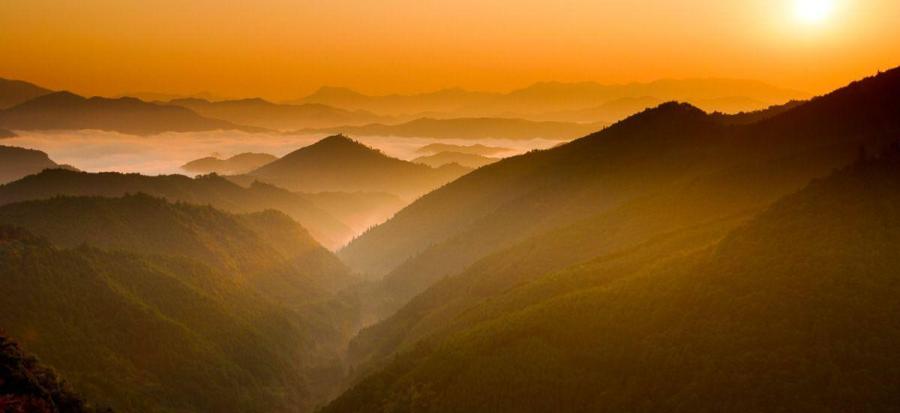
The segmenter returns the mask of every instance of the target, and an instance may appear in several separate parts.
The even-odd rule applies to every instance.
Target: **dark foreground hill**
[[[158,176],[153,177],[136,174],[106,173],[88,173],[57,170],[50,170],[0,187],[0,205],[28,200],[45,199],[60,195],[118,197],[127,194],[141,192],[170,200],[202,205],[211,205],[219,209],[236,213],[246,213],[274,209],[285,213],[305,227],[318,242],[329,248],[337,248],[353,236],[353,231],[341,222],[300,195],[269,185],[256,183],[247,187],[242,187],[216,175],[201,176],[193,179],[180,175]]]
[[[29,175],[36,174],[46,169],[55,169],[59,168],[73,170],[73,167],[66,165],[60,165],[50,159],[46,153],[39,151],[16,147],[6,146],[0,145],[0,184],[5,184],[22,178]]]
[[[260,129],[239,126],[229,122],[205,117],[183,107],[149,103],[133,98],[123,98],[113,99],[98,97],[87,98],[67,92],[53,92],[0,111],[0,127],[16,130],[63,130],[94,129],[141,135],[156,134],[164,132],[187,132],[221,130],[235,130],[256,131]]]
[[[52,370],[43,365],[39,360],[27,354],[13,341],[8,338],[4,332],[0,329],[0,411],[12,413],[78,413],[95,411],[78,395]]]
[[[341,135],[336,135],[321,140],[314,144],[297,150],[248,174],[250,177],[292,190],[306,192],[386,192],[408,199],[413,199],[456,178],[471,170],[458,167],[433,168],[393,158]]]
[[[894,411],[900,400],[900,320],[896,315],[900,309],[900,242],[900,153],[895,149],[877,160],[862,160],[823,180],[814,181],[797,194],[784,197],[763,212],[722,236],[722,225],[713,224],[677,231],[630,249],[538,277],[476,302],[458,317],[449,320],[332,403],[325,412],[457,412],[654,411],[664,412],[765,411]]]

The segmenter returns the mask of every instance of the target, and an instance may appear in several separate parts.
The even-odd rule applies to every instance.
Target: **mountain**
[[[489,138],[508,139],[568,139],[601,129],[607,125],[600,123],[591,123],[581,124],[562,122],[540,122],[521,119],[501,118],[464,118],[442,119],[420,118],[404,123],[391,125],[379,124],[372,124],[360,126],[345,126],[297,131],[297,133],[346,133],[351,135],[378,136],[419,137],[441,139],[485,139]]]
[[[344,88],[325,87],[296,103],[318,103],[344,108],[366,110],[377,113],[395,116],[432,112],[458,117],[515,117],[533,120],[547,120],[547,114],[586,110],[608,105],[612,108],[619,107],[618,111],[593,111],[599,117],[577,119],[578,121],[613,122],[663,102],[672,100],[690,102],[707,110],[728,112],[760,109],[794,99],[804,99],[809,96],[804,93],[750,80],[712,78],[708,79],[667,79],[644,83],[617,84],[548,82],[539,83],[507,93],[472,92],[459,89],[448,89],[435,92],[410,95],[369,96]]]
[[[10,138],[15,137],[18,135],[13,132],[8,130],[2,129],[0,129],[0,138]]]
[[[900,70],[891,70],[751,124],[731,124],[688,105],[668,104],[635,116],[594,135],[553,149],[512,157],[482,168],[419,199],[382,225],[367,232],[339,252],[345,262],[375,280],[367,312],[386,319],[362,331],[352,342],[350,359],[357,374],[381,365],[402,349],[471,310],[471,306],[541,276],[605,256],[612,257],[679,232],[708,227],[713,232],[729,231],[779,198],[854,160],[862,147],[874,152],[892,143],[900,130],[900,99]]]
[[[54,92],[33,99],[6,109],[0,112],[0,125],[8,129],[19,130],[92,129],[106,130],[139,135],[147,135],[168,132],[184,132],[222,130],[258,131],[260,129],[241,126],[225,121],[203,117],[190,110],[177,106],[152,104],[133,98],[125,98],[111,99],[99,97],[86,98],[67,92]]]
[[[341,135],[335,135],[321,140],[314,144],[297,150],[248,174],[248,176],[269,183],[295,191],[310,192],[358,192],[386,192],[407,199],[412,199],[457,178],[468,171],[457,168],[433,168],[389,157],[376,150]]]
[[[45,199],[60,195],[117,197],[140,192],[170,200],[202,205],[210,205],[223,210],[235,213],[259,212],[271,209],[283,212],[305,227],[318,242],[329,248],[337,248],[351,239],[354,235],[353,231],[344,224],[302,196],[270,185],[255,183],[245,188],[214,174],[191,179],[181,175],[159,176],[145,176],[137,174],[105,173],[88,173],[59,170],[48,170],[0,187],[0,205],[23,201]]]
[[[440,167],[444,165],[455,163],[462,166],[474,169],[493,163],[500,159],[495,158],[491,158],[479,155],[455,152],[440,152],[433,155],[418,157],[410,161],[414,163],[418,163],[434,167]]]
[[[894,148],[878,160],[861,160],[778,201],[731,230],[686,229],[559,271],[551,272],[479,299],[457,318],[431,321],[443,324],[355,386],[322,411],[331,413],[370,411],[373,405],[388,406],[380,411],[473,412],[626,411],[630,410],[702,412],[742,410],[828,411],[862,405],[867,411],[892,412],[900,399],[895,389],[900,383],[900,322],[895,315],[900,309],[900,265],[897,239],[900,235],[900,149]]]
[[[359,125],[382,121],[387,119],[369,112],[360,110],[350,111],[322,104],[316,104],[310,103],[297,105],[273,103],[259,98],[210,102],[208,100],[193,98],[170,100],[168,103],[190,109],[203,116],[230,121],[236,124],[245,125],[274,130],[288,130],[331,127],[343,125]]]
[[[15,106],[38,97],[52,93],[52,91],[47,89],[24,81],[4,79],[0,78],[0,110]]]
[[[321,319],[323,311],[292,311],[247,286],[241,274],[222,271],[182,256],[142,255],[132,252],[108,251],[85,245],[72,249],[62,249],[21,230],[4,227],[0,229],[0,274],[5,290],[0,302],[0,324],[13,337],[70,381],[88,399],[111,407],[116,411],[197,411],[310,411],[323,383],[336,373],[334,348],[340,345],[334,321]],[[200,207],[179,207],[187,214],[210,217],[205,222],[215,221],[216,213]],[[224,227],[210,229],[220,236],[230,230]]]
[[[496,98],[496,94],[481,92],[475,92],[458,89],[446,89],[433,92],[405,95],[398,94],[382,96],[373,96],[365,95],[347,88],[335,87],[323,87],[309,95],[292,103],[306,103],[321,104],[343,108],[368,111],[385,115],[395,116],[426,112],[457,112],[473,104],[480,104],[488,102]]]
[[[189,162],[181,166],[181,169],[196,174],[208,174],[212,173],[228,175],[237,174],[242,174],[258,168],[277,159],[275,156],[263,153],[241,153],[226,159],[222,159],[212,156],[199,159]]]
[[[467,145],[460,145],[441,143],[434,143],[423,146],[416,151],[417,153],[428,154],[436,154],[442,152],[452,152],[479,155],[488,157],[515,151],[510,148],[487,146],[481,144]]]
[[[672,192],[691,193],[705,180],[717,197],[739,190],[759,192],[747,201],[757,205],[796,189],[808,181],[852,160],[860,145],[876,148],[895,138],[900,128],[897,118],[900,102],[890,94],[900,90],[900,70],[896,69],[849,86],[750,125],[729,125],[689,105],[668,104],[643,112],[595,134],[555,148],[514,157],[483,167],[417,200],[386,223],[360,236],[339,253],[351,267],[375,277],[386,275],[416,292],[445,275],[455,274],[491,252],[503,249],[538,233],[576,223],[581,220]],[[721,186],[721,182],[743,178],[742,187]]]
[[[46,153],[40,151],[16,147],[0,145],[0,184],[4,184],[10,182],[20,179],[26,176],[38,173],[46,169],[54,169],[58,168],[74,170],[73,167],[66,165],[60,165],[50,159]]]
[[[45,366],[33,356],[26,353],[13,341],[8,338],[4,332],[0,329],[0,411],[9,412],[22,412],[45,413],[65,412],[78,413],[96,411],[87,405],[83,399],[73,391],[67,383],[58,377],[56,373]]]
[[[347,270],[339,260],[310,237],[306,230],[284,214],[272,210],[245,215],[231,215],[214,209],[186,204],[171,204],[166,200],[141,194],[115,198],[91,197],[62,197],[9,204],[0,207],[0,225],[15,225],[46,239],[57,246],[69,249],[85,244],[112,250],[139,251],[144,254],[155,254],[187,257],[223,271],[241,275],[244,283],[257,288],[268,296],[278,296],[287,302],[297,305],[349,285],[352,281]]]

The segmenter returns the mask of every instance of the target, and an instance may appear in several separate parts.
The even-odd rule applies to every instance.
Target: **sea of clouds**
[[[324,135],[293,135],[223,131],[188,133],[167,133],[150,136],[137,136],[105,131],[80,130],[76,131],[18,131],[19,137],[0,140],[0,145],[15,146],[45,151],[57,163],[68,164],[85,171],[94,172],[107,171],[134,172],[151,175],[166,174],[186,174],[180,166],[192,160],[208,156],[227,157],[246,152],[257,152],[268,153],[279,157],[324,138]],[[534,149],[544,149],[557,145],[559,141],[538,139],[532,140],[517,140],[495,139],[471,140],[389,137],[353,137],[353,138],[390,156],[409,160],[421,155],[415,151],[425,145],[438,142],[465,145],[481,144],[512,149],[500,156],[511,156]]]

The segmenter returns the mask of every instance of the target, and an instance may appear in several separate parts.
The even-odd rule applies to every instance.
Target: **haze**
[[[0,54],[5,55],[0,77],[24,79],[56,89],[68,89],[84,95],[115,95],[137,92],[192,94],[203,91],[224,97],[259,96],[279,100],[299,98],[324,85],[346,86],[373,94],[417,92],[449,87],[503,91],[544,80],[618,82],[647,81],[662,78],[722,77],[755,79],[812,93],[822,93],[859,77],[897,65],[900,54],[900,3],[892,0],[834,1],[826,19],[803,20],[790,1],[647,0],[630,2],[586,0],[548,1],[415,1],[411,0],[361,1],[259,0],[251,4],[242,2],[153,0],[148,1],[88,0],[73,3],[48,0],[13,0],[0,2]]]

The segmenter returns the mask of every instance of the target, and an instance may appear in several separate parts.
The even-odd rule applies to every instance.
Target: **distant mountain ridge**
[[[181,169],[192,173],[203,174],[208,174],[213,173],[225,175],[242,174],[258,168],[279,158],[273,155],[262,153],[241,153],[225,159],[212,156],[191,161],[181,166]]]
[[[506,93],[475,92],[458,89],[447,89],[434,92],[404,95],[369,96],[346,88],[324,87],[310,95],[294,102],[326,104],[344,108],[361,109],[388,115],[411,115],[430,112],[453,113],[455,117],[531,117],[540,118],[545,114],[599,107],[621,99],[650,98],[656,103],[673,100],[692,102],[712,111],[760,109],[775,104],[781,104],[790,100],[807,98],[809,94],[750,80],[708,78],[710,79],[665,79],[647,83],[603,84],[592,82],[567,83],[563,82],[542,82]],[[581,121],[614,121],[655,104],[649,103],[614,112],[595,111],[595,117],[590,119],[576,118]]]
[[[320,128],[344,125],[359,125],[388,120],[388,118],[365,111],[359,110],[346,110],[322,104],[279,104],[256,98],[220,101],[212,101],[195,98],[169,100],[167,104],[184,107],[194,111],[201,115],[233,122],[237,124],[275,130],[291,130],[309,128]]]
[[[0,78],[0,110],[8,108],[20,104],[38,97],[52,93],[53,91],[25,81],[4,79]]]
[[[386,192],[408,199],[412,199],[444,184],[469,171],[458,168],[433,168],[393,158],[342,135],[335,135],[323,139],[313,144],[290,153],[277,160],[248,173],[246,179],[255,179],[292,190],[304,192],[327,192],[331,191],[352,192]]]
[[[38,173],[46,169],[55,169],[59,168],[71,170],[77,170],[69,165],[61,165],[51,160],[47,154],[41,151],[9,146],[4,146],[0,145],[0,185],[20,179],[26,176]]]
[[[505,139],[569,139],[602,129],[606,123],[590,123],[586,124],[544,121],[540,122],[522,119],[502,118],[452,118],[444,119],[420,118],[408,122],[390,125],[382,124],[374,124],[359,126],[344,126],[320,129],[301,130],[294,133],[344,133],[352,135],[375,136],[419,137],[441,139],[486,139],[490,138]]]
[[[0,111],[0,127],[17,130],[98,129],[138,135],[148,135],[166,132],[188,132],[222,130],[260,131],[261,129],[241,126],[225,121],[203,117],[188,109],[177,106],[167,106],[149,103],[133,98],[125,98],[111,99],[99,97],[86,98],[69,92],[53,92],[30,100]]]
[[[475,154],[455,152],[441,152],[431,155],[418,157],[411,160],[411,162],[423,164],[433,167],[440,167],[445,165],[454,163],[466,167],[476,169],[481,167],[498,161],[500,159],[487,157]]]

